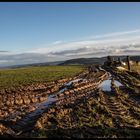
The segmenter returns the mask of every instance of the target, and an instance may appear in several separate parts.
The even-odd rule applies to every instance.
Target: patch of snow
[[[124,68],[125,67],[118,66],[117,69],[122,70],[128,70]]]

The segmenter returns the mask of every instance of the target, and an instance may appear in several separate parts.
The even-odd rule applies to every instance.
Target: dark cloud
[[[0,50],[0,52],[5,53],[3,52],[8,52],[10,51],[6,51]]]
[[[135,45],[132,47],[136,48],[140,48],[140,45]]]
[[[88,50],[88,48],[84,47],[83,48],[79,48],[74,50],[66,50],[62,51],[49,53],[52,55],[61,55],[74,54],[81,52],[84,52]]]
[[[0,52],[4,52],[0,54],[0,66],[16,65],[23,64],[39,63],[43,62],[47,62],[63,60],[76,58],[85,57],[100,57],[113,54],[119,55],[128,54],[140,54],[140,48],[138,44],[136,45],[126,45],[118,47],[111,46],[104,48],[106,47],[96,47],[95,45],[95,48],[91,46],[91,48],[89,47],[83,47],[76,49],[67,50],[52,52],[44,54],[40,53],[29,53],[13,54],[5,53],[3,53],[8,51],[0,51]]]
[[[128,45],[124,45],[119,48],[121,49],[125,49],[123,50],[134,48],[140,48],[140,45],[138,44],[132,44]]]
[[[62,58],[58,56],[57,58],[55,57],[48,56],[48,54],[32,53],[24,53],[22,54],[6,55],[0,55],[0,66],[16,65],[22,64],[26,64],[37,63],[46,62],[57,61],[58,59],[62,59],[63,61],[63,56]]]
[[[135,53],[140,54],[140,50],[123,50],[123,52],[130,53]]]

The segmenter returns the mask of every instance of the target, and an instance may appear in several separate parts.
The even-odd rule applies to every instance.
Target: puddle
[[[83,79],[81,78],[79,79],[73,80],[64,84],[62,87],[63,87],[60,91],[55,94],[55,95],[65,92],[63,91],[67,91],[70,86],[75,82],[81,82],[87,79]]]
[[[106,91],[111,91],[111,80],[106,80],[102,82],[99,86],[100,89],[101,87],[101,90]]]
[[[106,91],[111,91],[111,80],[112,76],[110,72],[107,72],[109,77],[108,79],[102,82],[99,86],[100,89],[101,87],[101,90]],[[119,81],[115,80],[114,79],[114,84],[118,87],[123,86]],[[99,69],[105,71],[103,68],[99,67]]]
[[[48,101],[45,101],[41,103],[37,103],[31,106],[31,107],[35,107],[35,110],[31,112],[26,115],[13,126],[13,128],[16,128],[16,126],[18,130],[20,125],[20,129],[22,129],[22,127],[27,126],[30,121],[33,122],[35,121],[35,118],[42,114],[49,106],[50,105],[56,101],[57,99],[56,100],[55,95],[50,95],[47,100]]]
[[[72,83],[81,81],[85,80],[81,78],[79,79],[73,80],[64,84],[64,86],[70,86]]]
[[[111,79],[112,77],[110,72],[107,72],[108,75],[108,79],[103,81],[99,86],[100,89],[101,87],[101,90],[106,91],[111,91]],[[99,66],[100,69],[106,71],[100,67]]]
[[[13,114],[9,114],[11,115],[6,118],[5,117],[5,121],[8,121],[12,119],[16,118],[16,116],[21,115],[21,112],[17,111],[16,110]]]
[[[99,70],[105,71],[103,68],[99,67]]]
[[[56,95],[62,93],[68,89],[65,87],[62,89],[57,93],[56,94]]]
[[[50,105],[54,102],[56,101],[55,95],[50,95],[47,100],[47,101],[42,102],[40,103],[36,103],[38,104],[34,105],[35,109],[36,107],[37,109],[29,114],[28,113],[28,118],[33,117],[40,114],[44,112],[45,109],[49,107],[49,105]]]
[[[101,87],[101,90],[106,91],[111,91],[111,79],[110,79],[103,81],[99,86],[100,89]],[[114,84],[118,87],[123,86],[119,81],[115,80],[114,79]]]
[[[68,90],[69,86],[71,86],[72,83],[77,82],[81,82],[87,79],[78,78],[80,79],[78,79],[67,82],[63,85],[61,90],[60,90],[56,93],[52,95],[49,95],[47,100],[43,102],[39,103],[35,103],[30,106],[32,109],[32,107],[34,108],[33,111],[25,115],[21,120],[17,121],[15,125],[12,127],[19,130],[19,129],[23,130],[21,129],[24,128],[24,127],[29,125],[30,121],[32,124],[36,119],[34,118],[40,117],[38,116],[45,112],[46,109],[48,108],[59,99],[56,98],[56,95],[61,93],[65,91],[66,90]],[[16,114],[12,114],[12,116],[16,116],[18,114],[14,113]]]
[[[31,112],[26,115],[18,122],[17,121],[17,126],[18,124],[22,124],[24,125],[29,124],[27,123],[33,119],[31,118],[37,117],[37,116],[42,114],[50,105],[58,100],[58,99],[55,98],[57,94],[59,94],[63,92],[68,89],[69,85],[70,87],[72,83],[76,82],[83,81],[83,79],[75,79],[77,80],[73,80],[64,84],[63,86],[64,88],[62,89],[54,95],[49,95],[47,101],[46,101],[39,103],[32,104],[32,105],[30,106],[35,108],[35,110]],[[17,115],[18,114],[16,113],[11,116],[13,117]]]
[[[115,80],[114,83],[117,87],[123,86],[119,81]]]
[[[59,92],[54,95],[52,95],[48,96],[48,97],[47,101],[41,102],[42,103],[38,103],[34,105],[31,105],[36,108],[36,110],[28,114],[22,121],[28,121],[26,120],[33,118],[31,117],[35,117],[35,116],[43,113],[45,109],[49,107],[51,104],[57,101],[57,99],[55,98],[57,94],[59,94],[65,91],[65,89],[66,91],[68,86],[69,86],[74,82],[84,81],[82,80],[84,79],[75,79],[77,80],[73,80],[69,82],[68,81],[65,85],[64,83],[64,88],[59,91]]]

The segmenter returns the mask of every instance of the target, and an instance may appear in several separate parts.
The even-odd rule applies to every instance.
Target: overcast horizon
[[[140,15],[139,17],[140,9],[140,3],[132,2],[134,3],[122,2],[107,2],[109,3],[101,2],[91,2],[93,3],[85,2],[84,3],[78,2],[72,2],[68,3],[62,2],[59,3],[55,2],[44,3],[40,2],[29,2],[31,3],[23,2],[1,2],[0,6],[0,67],[3,66],[38,63],[60,61],[65,60],[72,59],[76,58],[101,57],[109,55],[140,55]]]

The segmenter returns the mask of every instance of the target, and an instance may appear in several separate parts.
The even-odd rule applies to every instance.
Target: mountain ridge
[[[87,58],[79,58],[71,59],[63,61],[47,62],[39,63],[25,64],[19,65],[15,65],[3,67],[1,67],[1,69],[6,68],[20,68],[24,67],[37,66],[46,66],[57,65],[61,65],[59,66],[64,65],[89,65],[94,64],[101,65],[107,60],[107,56],[103,57],[99,57]],[[113,60],[117,60],[119,58],[123,61],[125,62],[126,60],[126,55],[121,55],[123,56],[110,56],[115,59]],[[140,61],[140,55],[133,55],[135,56],[130,56],[130,60],[135,61]]]

